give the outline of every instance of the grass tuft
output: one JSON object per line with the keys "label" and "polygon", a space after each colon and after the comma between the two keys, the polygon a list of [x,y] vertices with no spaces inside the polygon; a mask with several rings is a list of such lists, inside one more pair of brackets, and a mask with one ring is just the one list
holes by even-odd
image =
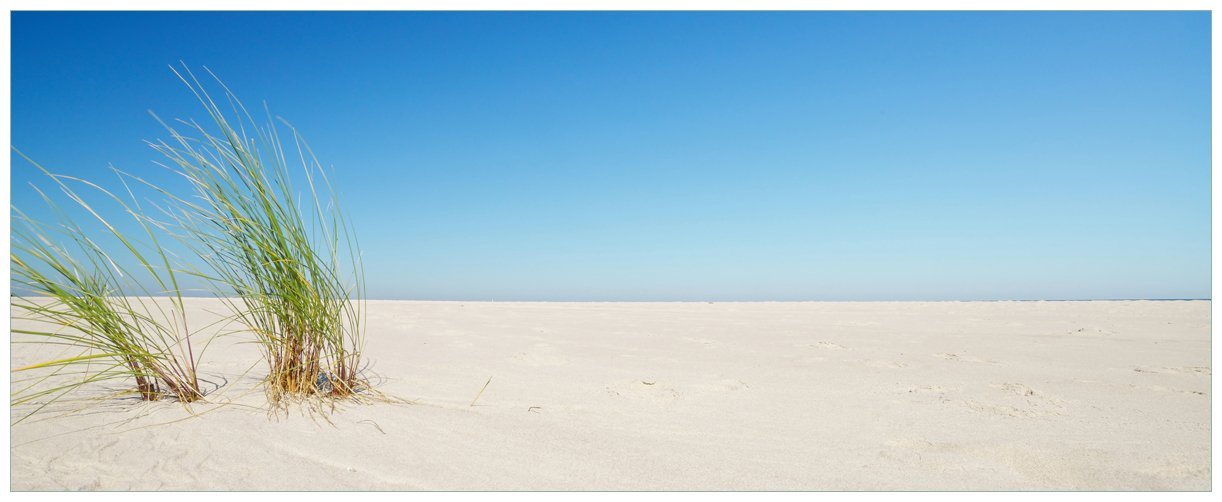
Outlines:
{"label": "grass tuft", "polygon": [[289,397],[350,397],[367,387],[362,370],[364,281],[358,245],[325,172],[300,134],[284,120],[273,121],[268,111],[266,121],[256,121],[232,92],[215,76],[223,109],[185,65],[183,71],[173,70],[203,106],[209,118],[206,126],[194,121],[162,122],[172,139],[149,143],[167,160],[162,165],[181,176],[190,185],[191,197],[181,197],[158,187],[171,201],[165,210],[206,265],[200,275],[208,280],[236,317],[256,338],[268,363],[267,390],[273,405]]}
{"label": "grass tuft", "polygon": [[[11,406],[29,403],[41,403],[37,411],[88,383],[120,379],[134,382],[135,391],[143,401],[170,397],[189,403],[203,398],[196,370],[198,359],[194,350],[178,285],[167,251],[158,242],[156,230],[133,198],[130,203],[97,185],[78,178],[54,174],[14,149],[42,172],[63,197],[70,201],[69,209],[87,214],[105,235],[90,236],[53,196],[33,186],[55,218],[53,225],[37,221],[15,206],[11,206],[11,267],[13,295],[9,299],[15,316],[37,322],[34,329],[12,329],[14,335],[31,338],[34,343],[66,347],[72,354],[13,369],[13,373],[45,373],[15,381],[17,390],[11,392]],[[99,199],[104,203],[115,203],[140,229],[147,241],[136,241],[95,209]],[[118,243],[109,251],[98,241],[105,238]],[[79,187],[96,197],[87,198],[72,187]],[[53,386],[39,385],[50,379],[56,382]],[[166,301],[149,298],[165,295]],[[131,291],[140,296],[126,296]]]}

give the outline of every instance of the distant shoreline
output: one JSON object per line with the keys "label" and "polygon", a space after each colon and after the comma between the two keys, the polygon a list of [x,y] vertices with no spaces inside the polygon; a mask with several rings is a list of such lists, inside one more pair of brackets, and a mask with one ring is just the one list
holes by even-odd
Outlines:
{"label": "distant shoreline", "polygon": [[[1103,299],[967,299],[903,300],[729,300],[556,300],[522,299],[508,300],[482,299],[404,299],[366,298],[362,301],[373,302],[469,303],[706,303],[882,303],[990,303],[1013,302],[1177,302],[1212,301],[1212,298],[1125,298]],[[219,297],[209,296],[197,296],[183,295],[182,299],[214,299]],[[170,296],[142,296],[136,295],[128,298],[173,298]],[[44,296],[35,296],[25,297],[11,294],[10,298],[48,298]]]}
{"label": "distant shoreline", "polygon": [[491,300],[487,299],[465,300],[392,299],[369,298],[364,301],[395,302],[466,303],[989,303],[1012,302],[1169,302],[1213,301],[1209,298],[1154,298],[1148,299],[1142,298],[1120,299],[995,299],[973,300]]}

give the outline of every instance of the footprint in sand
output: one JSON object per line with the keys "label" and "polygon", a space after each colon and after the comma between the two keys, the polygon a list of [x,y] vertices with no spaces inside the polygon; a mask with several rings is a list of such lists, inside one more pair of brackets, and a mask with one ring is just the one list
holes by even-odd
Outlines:
{"label": "footprint in sand", "polygon": [[702,338],[688,337],[683,337],[682,340],[684,341],[701,344],[708,348],[719,348],[725,344],[714,340]]}
{"label": "footprint in sand", "polygon": [[1211,367],[1191,366],[1193,367],[1163,367],[1159,368],[1137,367],[1133,371],[1140,373],[1167,374],[1185,374],[1192,375],[1211,376]]}
{"label": "footprint in sand", "polygon": [[630,380],[632,381],[619,382],[606,386],[606,393],[613,398],[629,399],[635,401],[659,404],[668,404],[680,399],[680,393],[672,387],[665,383],[654,380]]}
{"label": "footprint in sand", "polygon": [[801,348],[812,348],[837,351],[844,350],[850,350],[845,346],[837,343],[826,341],[818,341],[813,343],[802,342],[793,344],[794,347]]}
{"label": "footprint in sand", "polygon": [[510,358],[510,361],[519,364],[536,367],[543,366],[560,366],[569,364],[569,360],[558,353],[554,347],[545,343],[534,344],[529,351],[519,352]]}
{"label": "footprint in sand", "polygon": [[843,322],[838,322],[833,324],[833,326],[844,327],[860,327],[877,326],[881,323],[874,321],[845,321]]}
{"label": "footprint in sand", "polygon": [[712,382],[692,385],[691,389],[709,393],[730,392],[750,389],[749,385],[742,381],[737,379],[722,379]]}
{"label": "footprint in sand", "polygon": [[973,356],[969,356],[955,353],[936,353],[931,356],[951,361],[955,361],[977,363],[997,364],[999,362],[996,361],[978,358]]}
{"label": "footprint in sand", "polygon": [[1005,383],[1001,384],[996,384],[991,386],[1013,394],[1025,397],[1032,397],[1036,396],[1036,391],[1033,389],[1021,383]]}
{"label": "footprint in sand", "polygon": [[1094,327],[1080,327],[1082,328],[1072,329],[1065,333],[1072,336],[1111,336],[1115,334],[1115,332],[1104,328]]}
{"label": "footprint in sand", "polygon": [[925,393],[944,394],[950,391],[950,389],[935,385],[921,385],[908,387],[905,392],[910,393],[919,393],[917,394]]}
{"label": "footprint in sand", "polygon": [[1001,391],[1002,395],[987,401],[970,399],[960,402],[971,411],[994,416],[1021,418],[1038,418],[1065,415],[1067,411],[1065,401],[1045,394],[1022,383],[1002,383],[989,385],[990,387]]}
{"label": "footprint in sand", "polygon": [[885,459],[909,463],[922,463],[927,462],[926,455],[932,453],[936,454],[956,451],[960,449],[958,445],[950,443],[935,443],[927,440],[913,438],[911,439],[892,440],[882,444],[887,448],[878,452],[878,456]]}
{"label": "footprint in sand", "polygon": [[944,404],[952,402],[952,399],[947,395],[959,390],[935,385],[914,385],[898,389],[897,393],[904,397],[897,402],[927,403]]}
{"label": "footprint in sand", "polygon": [[866,366],[876,368],[881,368],[896,369],[905,368],[909,365],[905,363],[896,361],[880,360],[863,360],[862,363]]}
{"label": "footprint in sand", "polygon": [[1205,392],[1201,391],[1177,389],[1158,385],[1129,385],[1129,388],[1136,390],[1146,390],[1158,392],[1180,393],[1198,396],[1203,396],[1207,395]]}

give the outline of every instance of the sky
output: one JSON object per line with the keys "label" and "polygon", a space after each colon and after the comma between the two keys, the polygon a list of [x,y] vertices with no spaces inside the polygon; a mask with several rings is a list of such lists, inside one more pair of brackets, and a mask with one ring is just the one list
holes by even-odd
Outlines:
{"label": "sky", "polygon": [[[17,13],[12,14],[12,145],[55,172],[108,180],[110,166],[153,178],[162,171],[146,141],[168,136],[148,112],[167,118],[203,118],[202,110],[167,65],[212,69],[242,100],[290,120],[334,174],[341,200],[359,235],[370,298],[424,300],[701,301],[1211,298],[1210,18],[1208,12],[1143,12],[403,13]],[[39,178],[30,164],[12,155],[12,202],[35,217],[45,214],[28,183]]]}

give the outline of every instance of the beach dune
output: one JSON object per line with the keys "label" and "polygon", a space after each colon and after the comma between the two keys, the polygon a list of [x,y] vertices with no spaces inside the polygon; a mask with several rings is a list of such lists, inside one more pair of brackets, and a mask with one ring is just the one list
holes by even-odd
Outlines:
{"label": "beach dune", "polygon": [[[370,301],[367,306],[367,372],[377,391],[401,402],[343,404],[324,414],[299,405],[271,415],[259,381],[265,371],[256,346],[241,334],[215,339],[199,365],[210,395],[187,410],[178,404],[120,398],[59,401],[11,428],[11,490],[1207,490],[1211,489],[1211,323],[1209,301],[973,302],[533,303]],[[188,299],[189,319],[201,326],[225,311],[219,300]],[[10,367],[37,362],[57,352],[46,347],[13,344]],[[83,388],[76,398],[98,398],[121,388],[119,382]],[[25,405],[11,408],[10,423],[33,410]]]}

